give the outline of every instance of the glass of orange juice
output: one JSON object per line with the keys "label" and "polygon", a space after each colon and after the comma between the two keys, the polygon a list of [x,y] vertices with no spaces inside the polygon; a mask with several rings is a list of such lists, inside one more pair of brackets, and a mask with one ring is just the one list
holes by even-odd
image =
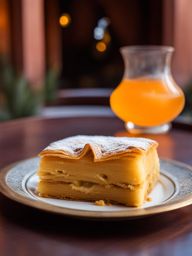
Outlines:
{"label": "glass of orange juice", "polygon": [[122,80],[116,89],[112,93],[110,99],[110,104],[113,111],[117,116],[125,122],[127,130],[132,133],[163,133],[168,131],[170,127],[170,121],[176,118],[183,109],[185,100],[184,95],[180,87],[177,85],[172,76],[170,67],[171,59],[174,48],[167,46],[127,46],[120,49],[124,61],[125,67],[124,75]]}

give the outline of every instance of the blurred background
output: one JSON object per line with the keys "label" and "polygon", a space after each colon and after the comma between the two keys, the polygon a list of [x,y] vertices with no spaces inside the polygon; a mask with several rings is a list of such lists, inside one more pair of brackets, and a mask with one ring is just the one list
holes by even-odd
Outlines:
{"label": "blurred background", "polygon": [[192,0],[92,0],[0,0],[0,96],[1,112],[0,119],[2,120],[35,114],[40,106],[44,105],[69,103],[66,99],[75,97],[79,94],[92,97],[95,104],[107,104],[107,101],[102,100],[102,95],[108,97],[110,93],[118,84],[122,78],[124,66],[119,51],[119,47],[127,45],[171,45],[175,47],[175,51],[172,68],[175,79],[179,85],[184,88],[187,99],[186,109],[191,108],[192,88],[192,18],[191,14],[192,6]]}

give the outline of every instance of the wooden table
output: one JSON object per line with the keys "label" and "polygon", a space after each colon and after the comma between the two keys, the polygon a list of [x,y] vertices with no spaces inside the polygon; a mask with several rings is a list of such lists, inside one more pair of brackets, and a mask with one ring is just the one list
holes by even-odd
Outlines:
{"label": "wooden table", "polygon": [[[9,255],[21,256],[30,255],[37,255],[45,256],[52,255],[56,256],[65,255],[85,255],[117,255],[121,256],[128,255],[180,255],[184,256],[188,255],[192,255],[192,206],[187,207],[167,213],[146,218],[119,222],[89,221],[69,218],[64,216],[59,216],[50,214],[21,205],[6,198],[0,194],[0,255],[6,256]],[[50,118],[45,118],[39,117],[0,123],[0,168],[15,161],[34,156],[50,142],[67,136],[79,134],[128,135],[124,130],[123,123],[112,115],[97,116]],[[150,136],[160,142],[159,153],[161,157],[172,158],[192,165],[192,131],[184,130],[180,128],[173,128],[169,134]]]}

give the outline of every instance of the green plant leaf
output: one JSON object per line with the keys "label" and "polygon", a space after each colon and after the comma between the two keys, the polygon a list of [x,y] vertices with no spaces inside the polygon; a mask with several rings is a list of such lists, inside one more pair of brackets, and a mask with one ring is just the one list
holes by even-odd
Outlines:
{"label": "green plant leaf", "polygon": [[12,118],[16,118],[30,116],[36,114],[39,107],[44,103],[50,103],[55,99],[56,95],[56,91],[58,87],[58,73],[53,70],[49,70],[46,75],[44,81],[42,90],[37,92],[33,90],[29,83],[23,75],[17,75],[9,64],[2,65],[0,57],[0,66],[2,71],[0,75],[0,90],[3,95],[4,103],[4,111],[0,115],[0,120],[6,120]]}

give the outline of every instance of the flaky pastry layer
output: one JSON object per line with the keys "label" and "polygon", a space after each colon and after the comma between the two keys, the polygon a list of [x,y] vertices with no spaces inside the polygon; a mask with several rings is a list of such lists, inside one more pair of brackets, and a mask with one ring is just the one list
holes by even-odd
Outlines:
{"label": "flaky pastry layer", "polygon": [[55,156],[64,158],[69,159],[79,159],[83,157],[87,152],[91,150],[94,157],[94,161],[104,161],[110,159],[118,159],[125,156],[126,157],[130,156],[131,157],[144,154],[146,152],[152,147],[157,147],[158,143],[153,140],[144,138],[134,138],[122,137],[100,136],[88,136],[78,135],[80,136],[75,136],[63,139],[52,143],[40,153],[40,157],[47,156]]}

